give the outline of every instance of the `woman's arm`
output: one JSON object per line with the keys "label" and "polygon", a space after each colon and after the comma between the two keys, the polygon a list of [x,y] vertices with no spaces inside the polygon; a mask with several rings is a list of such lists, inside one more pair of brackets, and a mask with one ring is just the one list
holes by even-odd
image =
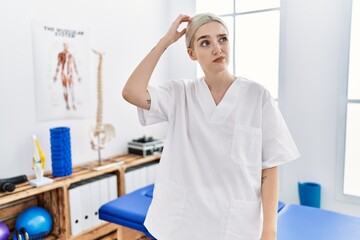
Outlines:
{"label": "woman's arm", "polygon": [[263,230],[261,240],[276,240],[277,228],[277,220],[278,198],[278,167],[271,168],[262,170],[262,186],[261,191],[262,195],[263,213]]}
{"label": "woman's arm", "polygon": [[147,91],[148,84],[150,80],[152,74],[159,60],[165,49],[175,42],[186,33],[186,28],[179,32],[178,29],[181,23],[190,21],[190,17],[186,15],[179,15],[175,21],[172,24],[165,36],[161,38],[155,47],[146,56],[140,63],[133,72],[127,81],[123,89],[122,94],[125,100],[134,105],[141,108],[146,109],[150,109],[151,101],[149,93]]}

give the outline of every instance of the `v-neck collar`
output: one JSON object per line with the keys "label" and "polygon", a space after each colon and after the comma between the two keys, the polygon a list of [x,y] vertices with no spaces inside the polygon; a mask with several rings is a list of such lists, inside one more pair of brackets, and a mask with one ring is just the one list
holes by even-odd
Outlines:
{"label": "v-neck collar", "polygon": [[216,105],[212,95],[208,86],[203,78],[199,79],[198,84],[197,91],[197,95],[199,96],[199,100],[202,109],[210,122],[216,122],[220,123],[224,122],[232,111],[241,95],[240,90],[242,87],[241,80],[238,76],[234,81],[227,90],[221,101]]}

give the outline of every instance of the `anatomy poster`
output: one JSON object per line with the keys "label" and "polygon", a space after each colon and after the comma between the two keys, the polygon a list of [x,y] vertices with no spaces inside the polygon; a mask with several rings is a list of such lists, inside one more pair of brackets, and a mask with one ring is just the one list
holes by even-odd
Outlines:
{"label": "anatomy poster", "polygon": [[81,27],[58,24],[44,23],[37,21],[32,21],[33,54],[35,87],[36,112],[38,121],[71,118],[84,118],[91,116],[92,85],[90,79],[90,58],[91,50],[90,45],[89,30]]}

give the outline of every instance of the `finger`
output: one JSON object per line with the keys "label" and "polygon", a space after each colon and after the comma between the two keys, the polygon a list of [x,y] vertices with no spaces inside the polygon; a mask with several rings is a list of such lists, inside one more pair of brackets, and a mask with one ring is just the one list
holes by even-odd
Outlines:
{"label": "finger", "polygon": [[181,23],[186,22],[190,22],[191,20],[190,16],[186,15],[184,15],[180,14],[174,22],[178,27]]}
{"label": "finger", "polygon": [[177,19],[179,20],[184,19],[190,19],[190,16],[182,14],[180,14]]}
{"label": "finger", "polygon": [[187,29],[185,28],[183,29],[181,29],[183,30],[179,32],[180,36],[184,35],[185,34]]}
{"label": "finger", "polygon": [[191,17],[189,16],[185,16],[182,20],[182,22],[191,22]]}
{"label": "finger", "polygon": [[190,22],[191,20],[191,18],[187,15],[179,15],[176,21],[173,22],[173,27],[174,31],[176,28],[177,34],[181,34],[181,36],[185,33],[183,32],[178,30],[182,23]]}

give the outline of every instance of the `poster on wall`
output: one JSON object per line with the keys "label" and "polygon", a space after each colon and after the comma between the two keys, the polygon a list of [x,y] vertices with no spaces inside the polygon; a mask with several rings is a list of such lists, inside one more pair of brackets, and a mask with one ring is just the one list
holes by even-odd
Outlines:
{"label": "poster on wall", "polygon": [[82,118],[89,117],[92,112],[91,100],[92,98],[92,85],[90,79],[90,58],[91,50],[90,46],[89,29],[73,25],[68,25],[52,23],[43,23],[37,20],[33,20],[31,25],[32,27],[32,38],[35,86],[35,93],[36,113],[38,121],[53,120],[71,118]]}

